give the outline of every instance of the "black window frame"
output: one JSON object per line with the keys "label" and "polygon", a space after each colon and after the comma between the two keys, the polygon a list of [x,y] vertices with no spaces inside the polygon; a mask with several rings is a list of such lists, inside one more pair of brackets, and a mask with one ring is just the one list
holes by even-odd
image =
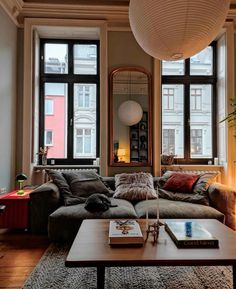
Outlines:
{"label": "black window frame", "polygon": [[[162,66],[161,69],[161,82],[162,86],[168,84],[174,85],[177,84],[184,86],[184,158],[174,158],[174,164],[208,164],[210,160],[213,164],[214,157],[218,156],[217,155],[217,120],[216,115],[217,93],[216,87],[217,79],[217,60],[216,40],[208,46],[212,46],[213,56],[213,60],[212,75],[190,75],[190,58],[184,60],[184,75],[162,75]],[[190,158],[191,154],[190,150],[191,146],[190,125],[190,109],[191,111],[190,102],[190,86],[194,84],[199,85],[209,84],[212,85],[212,158]],[[161,132],[162,130],[162,116],[161,118]],[[161,141],[161,152],[162,150],[162,139]],[[161,94],[161,100],[162,98],[162,92]]]}
{"label": "black window frame", "polygon": [[[68,100],[67,107],[67,158],[52,158],[52,159],[48,158],[49,165],[53,159],[55,165],[92,165],[94,160],[100,156],[100,40],[90,40],[68,39],[40,39],[40,71],[39,116],[39,147],[44,147],[44,130],[45,132],[44,119],[45,115],[44,100],[45,95],[44,90],[45,83],[66,83],[67,85]],[[73,87],[74,83],[92,83],[96,84],[96,158],[73,158],[74,145],[73,142],[74,125],[73,118],[73,105],[74,101],[73,94]],[[97,46],[97,74],[73,74],[74,63],[73,65],[74,53],[73,46],[79,44],[89,44]],[[45,73],[44,68],[45,50],[44,48],[47,43],[52,44],[68,44],[68,73],[63,74],[61,73]]]}

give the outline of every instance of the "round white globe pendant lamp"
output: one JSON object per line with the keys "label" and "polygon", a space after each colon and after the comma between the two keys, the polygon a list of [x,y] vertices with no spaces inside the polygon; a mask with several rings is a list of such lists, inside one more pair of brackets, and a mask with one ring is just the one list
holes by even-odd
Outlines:
{"label": "round white globe pendant lamp", "polygon": [[223,25],[229,9],[230,0],[144,0],[130,0],[129,11],[129,17],[131,29],[137,41],[144,51],[155,58],[162,60],[176,60],[189,58],[202,50],[212,42],[219,32]]}
{"label": "round white globe pendant lamp", "polygon": [[138,102],[131,100],[129,100],[124,102],[119,106],[118,111],[118,116],[122,123],[127,126],[131,126],[136,124],[141,120],[143,113],[143,111],[141,106]]}

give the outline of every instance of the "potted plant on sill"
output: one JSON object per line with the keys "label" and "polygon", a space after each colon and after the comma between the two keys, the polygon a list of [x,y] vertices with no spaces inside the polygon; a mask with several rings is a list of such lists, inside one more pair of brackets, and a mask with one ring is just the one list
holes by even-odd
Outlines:
{"label": "potted plant on sill", "polygon": [[[236,127],[236,98],[232,99],[231,100],[232,103],[231,104],[233,107],[233,111],[229,113],[228,114],[224,119],[219,122],[221,123],[225,121],[227,121],[230,127]],[[234,137],[236,137],[236,134],[234,134]]]}
{"label": "potted plant on sill", "polygon": [[38,153],[37,154],[41,156],[41,162],[43,166],[46,166],[47,164],[47,156],[49,147],[47,145],[46,147],[42,148],[44,147],[40,147],[40,149]]}

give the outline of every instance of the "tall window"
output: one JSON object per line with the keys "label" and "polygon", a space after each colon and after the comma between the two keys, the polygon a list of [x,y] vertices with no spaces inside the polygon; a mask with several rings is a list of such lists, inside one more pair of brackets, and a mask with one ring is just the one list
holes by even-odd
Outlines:
{"label": "tall window", "polygon": [[[215,43],[214,43],[189,59],[178,61],[162,61],[162,154],[175,153],[177,163],[206,163],[213,158],[217,154],[216,141],[216,113],[215,109],[216,105],[216,67],[215,63],[216,55],[216,50]],[[174,131],[174,144],[171,140]]]}
{"label": "tall window", "polygon": [[99,151],[99,41],[95,40],[91,41],[81,40],[63,40],[41,39],[40,50],[40,124],[39,146],[51,145],[48,154],[48,158],[54,158],[56,164],[92,164],[93,159],[97,158]]}

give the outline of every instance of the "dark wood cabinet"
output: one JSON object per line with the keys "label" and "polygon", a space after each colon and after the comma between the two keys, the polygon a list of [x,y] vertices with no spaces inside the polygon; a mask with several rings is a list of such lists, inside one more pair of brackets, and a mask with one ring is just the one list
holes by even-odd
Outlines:
{"label": "dark wood cabinet", "polygon": [[133,163],[147,163],[148,161],[148,112],[143,112],[143,115],[141,121],[137,124],[130,127],[130,162]]}

